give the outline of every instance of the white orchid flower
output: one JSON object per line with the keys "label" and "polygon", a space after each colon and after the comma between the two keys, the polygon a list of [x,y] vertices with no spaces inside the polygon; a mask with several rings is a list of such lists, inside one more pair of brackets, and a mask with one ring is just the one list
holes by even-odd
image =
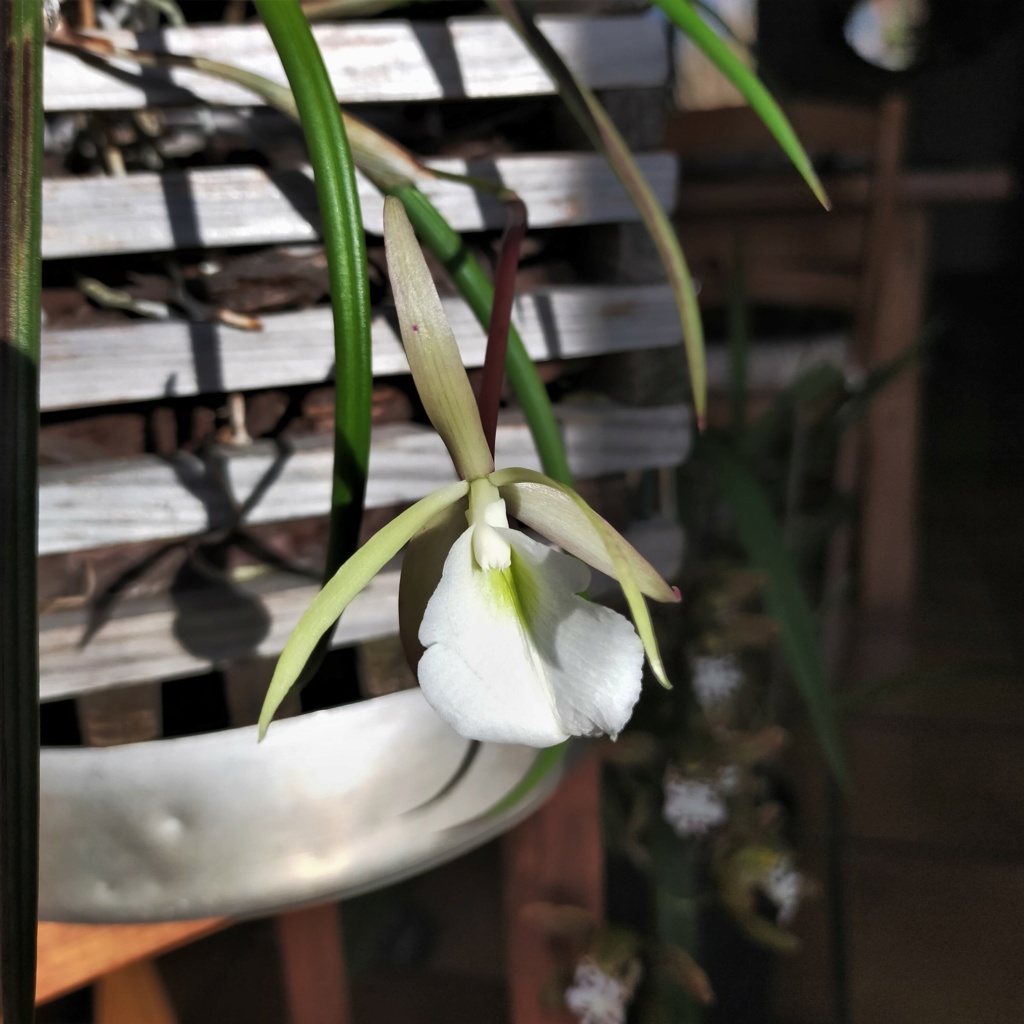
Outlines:
{"label": "white orchid flower", "polygon": [[[308,608],[286,644],[269,689],[260,720],[260,737],[320,638],[377,572],[406,545],[399,596],[400,630],[407,656],[416,669],[423,695],[439,716],[466,738],[543,747],[558,744],[573,735],[618,734],[628,721],[640,692],[644,652],[657,679],[669,686],[643,595],[663,602],[678,600],[678,592],[573,490],[527,468],[495,470],[471,387],[430,274],[401,202],[389,197],[384,214],[386,252],[401,332],[412,374],[427,415],[447,447],[460,480],[425,497],[388,523],[341,567]],[[619,580],[637,628],[623,616],[577,596],[588,587],[590,574],[584,562]],[[567,555],[510,528],[510,515],[559,546]]]}

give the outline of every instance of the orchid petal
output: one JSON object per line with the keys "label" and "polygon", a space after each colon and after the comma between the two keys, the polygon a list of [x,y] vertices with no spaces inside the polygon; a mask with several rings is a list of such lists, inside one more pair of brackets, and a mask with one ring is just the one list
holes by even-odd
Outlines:
{"label": "orchid petal", "polygon": [[279,659],[259,719],[259,734],[262,739],[276,710],[298,677],[319,640],[333,625],[352,600],[419,529],[467,494],[468,486],[463,480],[434,492],[404,511],[381,529],[347,560],[313,600],[292,632]]}
{"label": "orchid petal", "polygon": [[471,526],[455,542],[445,563],[442,579],[427,607],[418,637],[426,649],[417,669],[423,694],[438,714],[464,736],[481,740],[545,747],[560,743],[572,735],[616,734],[626,725],[640,692],[644,651],[630,623],[617,613],[576,596],[589,583],[589,572],[583,564],[512,530],[499,530],[513,549],[509,569],[481,570],[474,561]]}
{"label": "orchid petal", "polygon": [[[501,493],[508,513],[558,546],[609,576],[616,576],[615,565],[607,550],[603,534],[569,494],[540,482],[525,481],[502,485]],[[652,565],[623,538],[622,556],[629,563],[641,592],[648,597],[663,602],[675,602],[679,597]],[[617,532],[603,518],[599,517],[606,531]]]}
{"label": "orchid petal", "polygon": [[479,413],[454,335],[444,314],[436,288],[401,201],[387,196],[384,209],[384,233],[388,267],[403,341],[415,384],[429,419],[444,442],[460,475],[470,480],[486,476],[493,468],[493,460],[482,429]]}
{"label": "orchid petal", "polygon": [[400,637],[407,662],[414,672],[424,650],[419,640],[419,630],[426,606],[441,580],[444,564],[448,553],[461,534],[466,530],[466,500],[460,500],[448,507],[421,529],[411,540],[403,556],[398,600]]}
{"label": "orchid petal", "polygon": [[[617,579],[626,599],[650,666],[658,681],[666,688],[671,687],[660,653],[649,612],[644,600],[637,574],[633,567],[633,556],[640,557],[622,536],[601,518],[576,492],[537,472],[521,468],[494,471],[488,478],[505,498],[510,485],[528,483],[543,485],[570,498],[603,540],[606,553],[613,569],[612,575]],[[678,596],[673,590],[673,597],[678,601]]]}

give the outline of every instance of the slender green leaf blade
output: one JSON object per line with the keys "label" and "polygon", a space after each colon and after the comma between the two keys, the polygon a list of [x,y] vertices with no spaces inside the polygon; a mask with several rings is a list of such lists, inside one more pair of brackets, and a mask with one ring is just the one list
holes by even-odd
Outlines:
{"label": "slender green leaf blade", "polygon": [[669,281],[679,312],[690,375],[698,424],[703,426],[706,410],[706,370],[703,328],[694,283],[673,227],[612,120],[589,88],[578,80],[533,21],[514,0],[490,0],[491,6],[501,14],[523,39],[543,66],[555,80],[562,98],[598,152],[605,157],[632,199],[655,245]]}
{"label": "slender green leaf blade", "polygon": [[0,6],[0,41],[5,49],[0,74],[5,96],[0,106],[0,819],[0,1013],[7,1024],[30,1024],[34,1018],[36,955],[39,814],[38,637],[36,580],[41,256],[40,251],[42,128],[42,6],[39,0],[5,0]]}
{"label": "slender green leaf blade", "polygon": [[752,563],[764,573],[767,580],[765,594],[769,612],[777,619],[781,643],[793,676],[807,706],[809,716],[834,776],[844,786],[847,781],[847,771],[841,745],[836,708],[821,652],[815,618],[802,587],[794,561],[786,547],[782,531],[762,487],[746,464],[727,443],[717,438],[705,437],[699,443],[699,450],[712,466],[719,484],[730,505],[741,541]]}
{"label": "slender green leaf blade", "polygon": [[267,27],[289,81],[309,149],[320,211],[331,286],[335,348],[335,430],[330,529],[325,578],[329,578],[358,545],[369,457],[372,378],[369,286],[363,225],[351,149],[330,79],[308,22],[296,0],[255,0],[257,9]]}
{"label": "slender green leaf blade", "polygon": [[307,662],[330,629],[354,598],[384,566],[418,531],[468,492],[468,486],[463,480],[448,485],[420,500],[383,527],[343,564],[315,597],[292,632],[278,661],[259,719],[259,736],[263,738],[277,709],[291,688],[302,675]]}
{"label": "slender green leaf blade", "polygon": [[687,35],[693,42],[739,91],[775,138],[784,152],[807,183],[818,200],[827,209],[831,209],[831,203],[809,158],[785,114],[754,72],[750,70],[728,45],[700,16],[689,0],[654,0],[677,27]]}
{"label": "slender green leaf blade", "polygon": [[481,817],[493,817],[512,809],[521,802],[554,771],[560,768],[570,748],[570,741],[566,741],[558,745],[540,750],[528,771],[512,790],[484,813]]}

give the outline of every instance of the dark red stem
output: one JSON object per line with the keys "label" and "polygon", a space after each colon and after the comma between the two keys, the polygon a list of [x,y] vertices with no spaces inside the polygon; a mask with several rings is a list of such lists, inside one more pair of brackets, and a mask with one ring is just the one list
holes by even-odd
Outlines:
{"label": "dark red stem", "polygon": [[515,287],[515,280],[521,245],[527,229],[527,211],[524,203],[516,197],[507,201],[509,219],[501,242],[495,279],[494,292],[478,406],[485,437],[493,457],[499,406],[504,377],[506,353]]}

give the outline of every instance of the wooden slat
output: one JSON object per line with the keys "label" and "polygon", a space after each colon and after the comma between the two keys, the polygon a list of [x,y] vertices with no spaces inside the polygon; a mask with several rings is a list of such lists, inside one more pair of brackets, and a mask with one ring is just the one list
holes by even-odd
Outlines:
{"label": "wooden slat", "polygon": [[732,218],[722,217],[702,218],[693,213],[675,219],[681,242],[693,273],[700,276],[706,266],[718,266],[724,274],[734,261],[737,239],[742,243],[744,261],[748,270],[759,267],[836,269],[859,270],[863,258],[865,227],[865,218],[860,211],[837,211],[823,217],[819,211],[811,210],[805,213],[792,212],[780,215],[769,212],[745,213]]}
{"label": "wooden slat", "polygon": [[[314,32],[339,99],[345,102],[416,101],[463,97],[476,98],[553,94],[552,81],[505,23],[494,18],[453,18],[446,22],[414,23],[386,20],[357,24],[315,26]],[[133,109],[196,99],[219,105],[253,105],[253,93],[201,74],[183,70],[116,77],[63,52],[47,48],[44,69],[44,104],[46,111],[71,110]],[[551,17],[539,19],[541,27],[572,68],[594,88],[639,87],[664,84],[669,74],[668,46],[659,26],[645,18],[633,16],[606,18]],[[191,55],[236,65],[284,83],[283,71],[266,31],[261,25],[170,28],[137,36],[123,31],[105,35],[121,47]],[[135,73],[137,66],[123,61],[119,66]]]}
{"label": "wooden slat", "polygon": [[[44,331],[41,405],[44,411],[226,391],[241,391],[328,381],[333,368],[331,312],[325,307],[266,316],[261,332],[245,332],[212,324],[134,322],[115,327]],[[679,343],[680,329],[670,290],[664,285],[622,286],[559,286],[525,294],[516,299],[515,318],[531,358],[539,361],[669,347]],[[781,338],[753,347],[748,374],[753,390],[770,391],[786,385],[800,368],[816,361],[843,363],[845,341],[838,333],[797,338]],[[390,315],[379,310],[373,320],[373,372],[379,376],[406,373],[409,367]],[[468,367],[482,365],[485,335],[465,303],[455,298],[442,300]],[[727,355],[723,346],[710,343],[707,350],[709,387],[723,388],[727,379]]]}
{"label": "wooden slat", "polygon": [[99,977],[145,957],[155,956],[227,927],[229,923],[225,918],[143,925],[87,925],[40,922],[38,934],[38,961],[36,991],[36,1003],[44,1003],[89,984]]}
{"label": "wooden slat", "polygon": [[338,906],[334,904],[327,904],[281,914],[275,921],[281,956],[291,1024],[352,1024],[353,1019]]}
{"label": "wooden slat", "polygon": [[[176,603],[169,595],[124,601],[86,645],[81,645],[87,617],[83,610],[50,614],[41,617],[40,655],[42,700],[50,701],[135,683],[195,675],[233,659],[279,655],[290,632],[319,589],[316,584],[277,572],[236,585],[251,608],[260,605],[265,615],[265,632],[255,645],[251,621],[242,599],[229,606],[216,591]],[[335,646],[348,646],[397,633],[399,567],[394,563],[379,574],[350,604],[331,638]],[[626,533],[631,543],[665,576],[674,578],[682,561],[683,539],[677,524],[657,520],[635,524]],[[592,579],[591,594],[597,598],[617,586],[597,572]],[[185,603],[192,612],[188,620],[188,649],[183,645],[180,611]]]}
{"label": "wooden slat", "polygon": [[[115,327],[43,331],[41,405],[45,411],[220,391],[239,391],[319,382],[330,379],[334,363],[331,310],[325,307],[263,316],[263,331],[247,332],[214,324],[136,321]],[[627,350],[667,347],[679,343],[681,335],[677,313],[668,286],[582,286],[547,287],[517,297],[513,315],[531,357],[536,360],[592,356]],[[391,310],[377,310],[373,322],[373,373],[378,376],[408,373],[408,366]],[[482,366],[486,335],[462,299],[444,299],[443,304],[468,367]]]}
{"label": "wooden slat", "polygon": [[[307,242],[318,241],[318,213],[309,167],[273,173],[259,168],[226,166],[160,174],[140,172],[121,177],[81,177],[44,180],[43,188],[42,254],[46,259],[204,247]],[[440,170],[503,182],[527,203],[532,228],[637,220],[639,215],[622,186],[601,156],[582,153],[554,153],[534,155],[512,155],[477,161],[446,159],[430,162]],[[421,187],[457,231],[474,231],[503,226],[507,215],[501,201],[449,180],[423,179]],[[655,153],[637,157],[661,205],[671,209],[675,198],[676,159],[671,154]],[[359,195],[367,231],[382,233],[383,198],[373,186],[359,175]]]}
{"label": "wooden slat", "polygon": [[[85,646],[80,646],[86,626],[86,615],[76,611],[41,616],[41,700],[49,701],[146,680],[178,678],[205,672],[214,664],[239,657],[279,655],[290,632],[319,589],[314,584],[276,573],[236,587],[256,607],[258,601],[267,616],[265,633],[253,649],[253,630],[240,600],[232,607],[224,607],[218,593],[189,598],[188,608],[201,612],[190,617],[188,635],[190,650],[183,647],[174,627],[181,611],[171,596],[124,602]],[[393,567],[377,575],[348,608],[333,636],[334,646],[345,646],[396,632],[399,570]]]}
{"label": "wooden slat", "polygon": [[[219,475],[195,456],[181,454],[173,461],[150,456],[41,471],[40,487],[40,555],[126,543],[192,535],[228,524],[229,504],[212,477]],[[682,463],[689,445],[689,413],[682,405],[640,410],[598,404],[563,407],[558,413],[571,466],[581,477]],[[288,452],[263,441],[244,449],[215,452],[237,501],[242,502],[271,477],[272,481],[245,521],[263,523],[327,514],[332,455],[327,438],[304,439]],[[437,434],[430,429],[404,424],[383,427],[374,433],[366,507],[382,507],[412,501],[455,478],[451,462]],[[527,426],[509,417],[498,430],[497,465],[540,467]]]}
{"label": "wooden slat", "polygon": [[[843,333],[827,333],[798,338],[754,339],[748,354],[747,387],[753,394],[777,392],[790,384],[801,371],[821,362],[844,368],[847,363],[847,339]],[[708,345],[706,352],[708,391],[724,391],[729,379],[729,354],[727,348],[720,344]]]}
{"label": "wooden slat", "polygon": [[[912,605],[916,578],[918,537],[917,533],[921,371],[919,365],[907,369],[872,404],[867,417],[865,433],[864,500],[861,515],[860,560],[860,604],[863,609],[877,613],[907,611]],[[879,301],[866,355],[869,368],[887,366],[920,339],[927,284],[927,224],[924,210],[905,211],[897,220],[885,264],[887,276]]]}

